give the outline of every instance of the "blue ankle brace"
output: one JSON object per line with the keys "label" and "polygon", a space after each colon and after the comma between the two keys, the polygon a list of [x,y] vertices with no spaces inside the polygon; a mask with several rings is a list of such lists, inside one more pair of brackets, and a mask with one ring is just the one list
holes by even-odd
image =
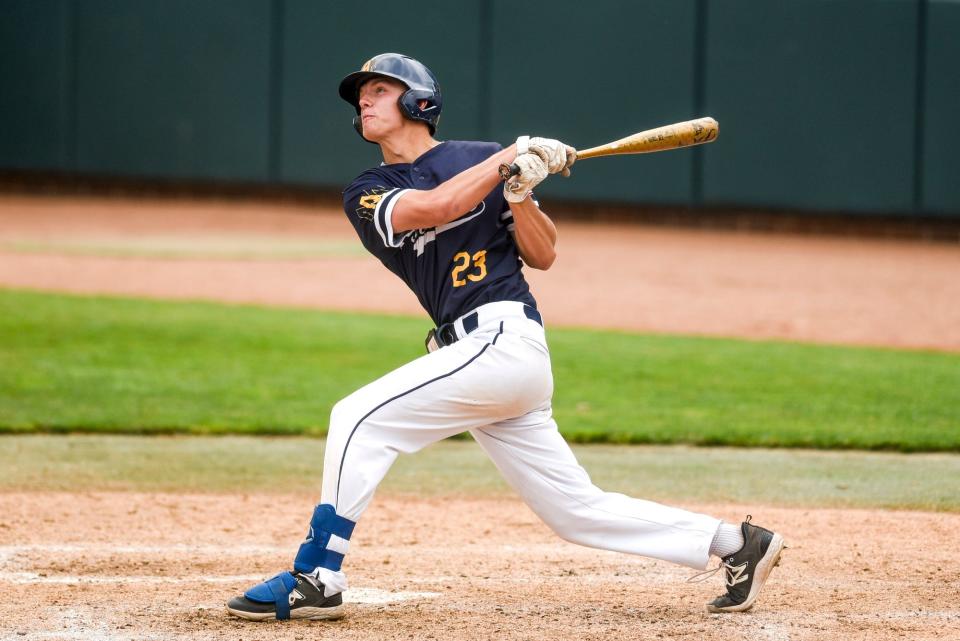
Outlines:
{"label": "blue ankle brace", "polygon": [[329,504],[318,504],[315,509],[306,540],[302,543],[295,558],[294,565],[296,571],[309,573],[319,566],[334,571],[340,571],[344,554],[326,548],[332,535],[349,541],[356,523],[337,515],[334,507]]}

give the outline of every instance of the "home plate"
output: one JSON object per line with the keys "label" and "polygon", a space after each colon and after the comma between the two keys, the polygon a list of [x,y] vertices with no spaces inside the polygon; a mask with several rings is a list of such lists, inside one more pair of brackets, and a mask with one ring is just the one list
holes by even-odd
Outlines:
{"label": "home plate", "polygon": [[439,593],[431,592],[420,592],[406,591],[392,592],[384,590],[369,588],[350,588],[344,594],[344,602],[354,604],[384,604],[402,601],[433,598],[439,596]]}

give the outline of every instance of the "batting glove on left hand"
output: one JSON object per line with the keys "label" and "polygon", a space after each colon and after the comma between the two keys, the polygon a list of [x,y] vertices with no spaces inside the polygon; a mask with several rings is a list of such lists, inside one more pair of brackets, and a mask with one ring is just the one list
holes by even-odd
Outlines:
{"label": "batting glove on left hand", "polygon": [[549,174],[561,173],[565,178],[571,175],[570,168],[576,160],[576,150],[558,140],[546,138],[521,136],[517,141],[517,147],[518,155],[529,151],[535,153],[543,159],[547,165]]}
{"label": "batting glove on left hand", "polygon": [[504,183],[503,197],[509,202],[514,203],[523,201],[529,194],[531,190],[548,176],[547,165],[539,155],[532,153],[525,153],[518,156],[514,162],[521,170],[519,174],[512,177]]}

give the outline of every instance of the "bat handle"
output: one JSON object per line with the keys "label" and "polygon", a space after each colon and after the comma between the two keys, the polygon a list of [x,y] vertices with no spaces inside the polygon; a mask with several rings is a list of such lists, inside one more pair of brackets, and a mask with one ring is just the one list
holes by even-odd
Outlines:
{"label": "bat handle", "polygon": [[[502,180],[508,180],[512,177],[520,174],[522,170],[520,168],[516,163],[509,164],[503,163],[498,166],[498,173]],[[576,151],[574,151],[574,157],[576,160]]]}
{"label": "bat handle", "polygon": [[519,175],[521,171],[520,167],[514,163],[510,164],[503,163],[499,165],[498,172],[502,180],[509,180],[513,176]]}

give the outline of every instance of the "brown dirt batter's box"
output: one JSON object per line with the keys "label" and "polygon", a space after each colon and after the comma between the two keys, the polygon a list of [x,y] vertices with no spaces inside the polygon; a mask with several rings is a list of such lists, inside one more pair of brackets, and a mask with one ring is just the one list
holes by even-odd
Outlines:
{"label": "brown dirt batter's box", "polygon": [[[314,497],[291,495],[193,495],[49,492],[0,494],[0,512],[5,515],[0,541],[0,639],[233,639],[244,638],[426,639],[688,638],[725,640],[731,638],[813,640],[951,639],[960,634],[960,614],[955,601],[960,572],[954,533],[960,528],[960,514],[763,508],[763,513],[793,543],[753,613],[739,617],[716,617],[703,612],[702,603],[717,590],[714,584],[690,585],[684,581],[693,572],[662,562],[592,550],[559,541],[519,500],[446,497],[428,500],[381,496],[365,517],[351,550],[348,618],[340,622],[249,623],[226,615],[224,599],[287,563],[299,542],[302,516]],[[729,505],[685,506],[736,520],[743,508]],[[245,530],[250,514],[274,514],[257,529]]]}

